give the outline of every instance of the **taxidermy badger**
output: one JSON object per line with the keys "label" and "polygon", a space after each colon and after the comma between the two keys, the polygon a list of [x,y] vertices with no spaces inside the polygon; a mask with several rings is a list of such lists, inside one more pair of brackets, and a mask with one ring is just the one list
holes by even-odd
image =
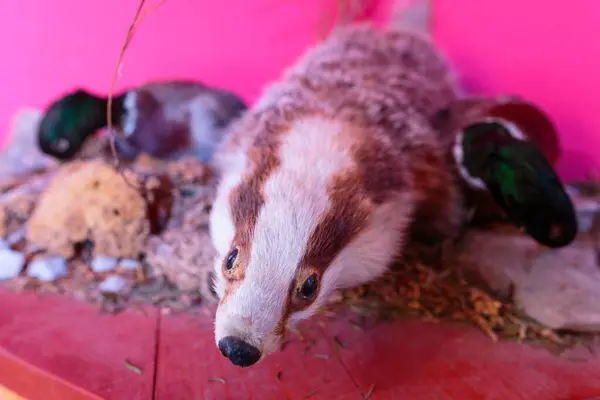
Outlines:
{"label": "taxidermy badger", "polygon": [[413,230],[441,238],[456,235],[463,222],[463,206],[453,167],[430,121],[431,116],[455,99],[458,93],[449,67],[427,37],[428,2],[420,1],[395,19],[394,26],[379,31],[369,26],[353,26],[341,29],[306,54],[276,82],[268,88],[253,108],[231,127],[231,132],[217,152],[216,159],[221,177],[210,221],[211,236],[218,255],[215,264],[215,291],[220,298],[215,323],[215,339],[220,352],[235,365],[245,367],[255,364],[279,348],[288,328],[312,315],[336,289],[356,286],[380,277],[400,254],[406,237]]}

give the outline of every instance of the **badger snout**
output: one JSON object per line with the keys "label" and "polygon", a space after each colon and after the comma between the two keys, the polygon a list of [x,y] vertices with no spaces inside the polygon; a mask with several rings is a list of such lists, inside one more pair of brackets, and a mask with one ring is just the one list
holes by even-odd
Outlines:
{"label": "badger snout", "polygon": [[218,341],[218,347],[221,354],[230,360],[234,365],[242,367],[248,367],[258,362],[261,357],[261,353],[259,349],[237,337],[232,336],[228,336]]}
{"label": "badger snout", "polygon": [[244,294],[243,285],[235,295],[225,303],[221,302],[217,310],[215,321],[215,343],[220,353],[235,365],[241,367],[248,367],[258,363],[267,356],[280,348],[282,339],[282,335],[277,329],[280,314],[279,307],[275,308],[253,303],[257,297],[249,298],[245,296],[237,297]]}

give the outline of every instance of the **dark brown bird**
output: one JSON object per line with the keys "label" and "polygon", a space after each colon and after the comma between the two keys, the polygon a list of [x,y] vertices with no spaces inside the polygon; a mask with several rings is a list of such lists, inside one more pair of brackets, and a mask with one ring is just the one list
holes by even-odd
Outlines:
{"label": "dark brown bird", "polygon": [[555,128],[548,117],[537,107],[513,97],[504,97],[495,99],[464,99],[456,101],[434,117],[434,124],[441,132],[444,139],[452,150],[452,156],[464,184],[472,190],[486,193],[514,224],[518,226],[540,244],[553,248],[569,245],[574,239],[578,230],[577,220],[573,204],[551,164],[558,158],[558,142]]}
{"label": "dark brown bird", "polygon": [[[209,87],[201,83],[190,81],[167,81],[149,83],[116,95],[112,102],[112,126],[118,131],[116,145],[121,157],[125,159],[132,159],[141,153],[162,159],[178,157],[184,155],[194,155],[206,162],[210,160],[215,147],[220,140],[230,122],[242,114],[248,108],[243,100],[229,91]],[[49,106],[39,126],[38,141],[40,149],[45,153],[61,160],[69,160],[76,156],[84,144],[97,130],[108,127],[107,112],[108,98],[97,95],[82,89],[78,89],[60,98]]]}

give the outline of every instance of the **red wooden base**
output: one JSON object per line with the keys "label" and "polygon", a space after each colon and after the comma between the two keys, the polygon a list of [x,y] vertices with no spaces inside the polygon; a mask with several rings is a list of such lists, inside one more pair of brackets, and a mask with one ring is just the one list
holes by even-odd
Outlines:
{"label": "red wooden base", "polygon": [[[462,399],[590,400],[600,395],[600,356],[592,360],[576,361],[551,355],[544,350],[511,343],[494,344],[478,331],[469,327],[407,320],[383,323],[360,330],[352,322],[353,316],[341,316],[332,322],[318,319],[302,329],[302,340],[295,334],[283,351],[248,369],[235,368],[220,355],[213,341],[211,315],[159,316],[154,309],[144,313],[129,311],[117,316],[99,315],[96,310],[63,297],[48,296],[40,297],[30,293],[17,294],[0,292],[0,345],[6,352],[0,350],[0,384],[29,400],[110,399],[156,399],[161,400],[214,399],[351,399],[360,399],[371,390],[370,400],[399,399]],[[142,371],[126,367],[126,360]]]}

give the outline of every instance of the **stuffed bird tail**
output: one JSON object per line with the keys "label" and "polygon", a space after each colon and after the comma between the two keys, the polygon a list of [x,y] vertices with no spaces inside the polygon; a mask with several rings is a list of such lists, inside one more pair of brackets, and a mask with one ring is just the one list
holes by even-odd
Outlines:
{"label": "stuffed bird tail", "polygon": [[489,191],[497,204],[502,208],[510,220],[539,243],[552,248],[567,246],[574,240],[578,230],[576,214],[572,202],[559,178],[546,158],[535,144],[517,134],[504,124],[490,121],[486,122],[474,123],[464,128],[458,138],[455,149],[455,155],[462,173],[472,185]]}

